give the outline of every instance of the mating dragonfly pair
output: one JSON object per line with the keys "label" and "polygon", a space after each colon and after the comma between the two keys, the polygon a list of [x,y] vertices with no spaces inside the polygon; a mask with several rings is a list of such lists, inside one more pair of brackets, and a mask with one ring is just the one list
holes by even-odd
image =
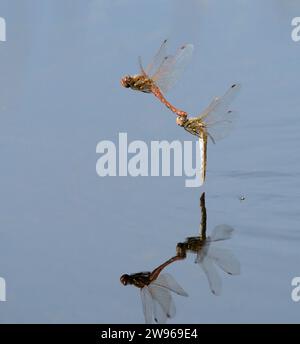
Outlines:
{"label": "mating dragonfly pair", "polygon": [[208,136],[214,144],[218,140],[228,135],[233,125],[236,113],[228,109],[231,102],[240,88],[239,84],[233,84],[223,97],[215,97],[210,104],[199,116],[192,118],[188,118],[188,113],[172,105],[164,96],[164,95],[177,81],[185,69],[192,55],[194,48],[192,44],[187,44],[181,47],[175,55],[167,55],[167,40],[165,40],[149,65],[144,69],[139,57],[140,70],[140,74],[131,76],[127,75],[121,79],[122,86],[146,93],[152,93],[173,112],[177,115],[176,123],[193,135],[198,136],[202,157],[202,183],[204,183],[206,174],[207,148]]}
{"label": "mating dragonfly pair", "polygon": [[120,279],[122,284],[126,285],[130,284],[140,288],[144,315],[146,323],[152,323],[154,318],[155,323],[165,323],[167,319],[175,316],[176,309],[171,292],[175,293],[182,296],[189,296],[170,274],[166,273],[161,273],[166,267],[175,262],[186,258],[189,252],[196,254],[195,263],[199,264],[206,276],[210,287],[211,292],[215,295],[220,295],[222,286],[221,279],[215,266],[216,265],[225,272],[231,275],[238,275],[240,272],[240,263],[230,251],[224,248],[217,246],[216,243],[222,241],[230,239],[235,229],[225,224],[216,226],[213,230],[210,236],[206,236],[206,224],[207,220],[205,202],[205,194],[203,193],[200,199],[201,218],[198,236],[189,237],[183,242],[177,244],[176,249],[176,255],[159,266],[151,272],[145,272],[135,273],[130,275],[126,274],[122,275]]}

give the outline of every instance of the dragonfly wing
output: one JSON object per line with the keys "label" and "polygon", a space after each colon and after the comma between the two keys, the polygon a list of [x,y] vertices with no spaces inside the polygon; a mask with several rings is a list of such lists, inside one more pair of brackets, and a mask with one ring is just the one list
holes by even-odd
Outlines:
{"label": "dragonfly wing", "polygon": [[167,320],[167,315],[160,305],[157,300],[154,299],[153,301],[154,317],[154,322],[158,324],[165,324]]}
{"label": "dragonfly wing", "polygon": [[225,224],[223,224],[216,226],[213,230],[209,240],[214,241],[226,240],[231,238],[234,230],[235,229],[230,226]]}
{"label": "dragonfly wing", "polygon": [[230,134],[234,127],[236,122],[236,119],[238,116],[236,111],[228,111],[224,116],[224,118],[211,124],[207,124],[206,126],[210,137],[211,137],[213,141],[218,141],[226,137]]}
{"label": "dragonfly wing", "polygon": [[143,308],[144,318],[145,316],[145,322],[146,324],[150,324],[152,323],[153,315],[153,300],[150,292],[148,286],[146,286],[141,289],[141,296]]}
{"label": "dragonfly wing", "polygon": [[160,286],[158,287],[164,288],[177,294],[183,296],[188,296],[188,294],[186,292],[170,274],[166,273],[159,275],[159,277],[151,284],[153,285]]}
{"label": "dragonfly wing", "polygon": [[208,240],[207,239],[204,245],[205,246],[200,247],[198,251],[196,251],[197,253],[195,261],[195,263],[201,264],[201,263],[206,256],[207,256],[210,246],[210,241]]}
{"label": "dragonfly wing", "polygon": [[222,119],[225,113],[229,110],[229,106],[231,103],[235,98],[239,91],[241,87],[240,84],[233,84],[229,89],[223,96],[219,97],[215,97],[208,107],[206,108],[200,116],[203,121],[207,124],[217,121]]}
{"label": "dragonfly wing", "polygon": [[221,279],[213,263],[213,260],[207,255],[203,257],[202,258],[199,263],[203,270],[208,280],[209,285],[212,293],[216,295],[220,295],[221,294],[222,284]]}
{"label": "dragonfly wing", "polygon": [[154,313],[155,321],[161,323],[165,322],[167,318],[171,318],[175,316],[176,311],[172,296],[169,290],[156,285],[152,283],[149,286],[149,290],[151,294],[154,301]]}
{"label": "dragonfly wing", "polygon": [[162,43],[158,51],[148,66],[144,69],[145,73],[149,76],[155,73],[159,68],[162,64],[164,60],[167,55],[167,51],[168,41],[166,38]]}
{"label": "dragonfly wing", "polygon": [[163,93],[167,92],[177,81],[180,77],[188,64],[192,56],[193,50],[194,48],[192,44],[186,44],[180,48],[174,56],[166,56],[164,60],[161,65],[152,78]]}
{"label": "dragonfly wing", "polygon": [[200,116],[200,120],[204,123],[214,140],[217,140],[223,138],[228,135],[232,128],[238,113],[229,110],[229,106],[237,94],[240,88],[240,84],[233,84],[223,97],[217,97],[213,99],[213,100],[204,112]]}
{"label": "dragonfly wing", "polygon": [[240,264],[236,257],[234,256],[232,252],[227,249],[222,248],[218,247],[211,247],[209,253],[209,255],[222,270],[227,273],[233,275],[239,275],[240,273]]}

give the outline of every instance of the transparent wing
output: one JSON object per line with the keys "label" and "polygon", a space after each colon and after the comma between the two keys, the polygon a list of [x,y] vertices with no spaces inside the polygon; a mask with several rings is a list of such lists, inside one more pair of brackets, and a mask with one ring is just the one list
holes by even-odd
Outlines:
{"label": "transparent wing", "polygon": [[210,245],[210,241],[206,240],[206,241],[203,247],[199,247],[201,248],[197,251],[197,257],[196,255],[195,263],[201,264],[202,260],[207,256]]}
{"label": "transparent wing", "polygon": [[209,256],[205,255],[200,259],[199,264],[203,270],[208,280],[209,285],[211,290],[213,294],[218,295],[222,294],[221,293],[222,286],[222,282],[220,277],[213,263],[213,261]]}
{"label": "transparent wing", "polygon": [[239,84],[233,84],[229,89],[222,97],[215,97],[208,107],[204,110],[200,116],[203,122],[207,124],[213,123],[223,118],[224,114],[229,110],[229,106],[232,101],[233,101],[241,87],[241,85]]}
{"label": "transparent wing", "polygon": [[158,51],[148,66],[144,69],[145,73],[149,76],[155,73],[159,68],[167,55],[167,48],[168,42],[166,38],[162,43]]}
{"label": "transparent wing", "polygon": [[180,48],[174,56],[166,56],[160,66],[156,72],[152,77],[152,78],[163,93],[167,92],[177,81],[180,77],[188,64],[191,58],[194,48],[192,44],[186,44]]}
{"label": "transparent wing", "polygon": [[235,111],[228,111],[224,116],[222,120],[215,122],[206,126],[208,131],[209,136],[212,140],[213,141],[218,141],[226,137],[230,134],[233,129],[235,125],[237,116],[237,112]]}
{"label": "transparent wing", "polygon": [[240,274],[240,264],[236,257],[234,256],[232,252],[227,249],[216,247],[210,247],[209,254],[209,255],[220,268],[227,273],[232,275],[236,275]]}
{"label": "transparent wing", "polygon": [[151,285],[155,285],[173,292],[179,295],[184,296],[188,296],[188,294],[186,292],[170,274],[166,273],[160,275],[159,276],[155,281],[151,283]]}
{"label": "transparent wing", "polygon": [[[155,321],[158,322],[165,322],[167,318],[171,318],[175,316],[176,311],[172,296],[169,290],[160,287],[151,283],[148,287],[154,301],[154,313]],[[159,310],[160,306],[161,308],[162,312]],[[155,302],[159,303],[156,306]]]}
{"label": "transparent wing", "polygon": [[146,285],[145,287],[141,289],[141,296],[143,308],[143,311],[145,319],[145,323],[150,324],[152,323],[153,315],[153,302],[151,294],[148,287]]}
{"label": "transparent wing", "polygon": [[219,225],[214,228],[210,237],[210,241],[217,241],[226,240],[231,238],[234,230],[235,229],[230,226],[225,224],[220,224],[222,225]]}
{"label": "transparent wing", "polygon": [[229,110],[229,106],[235,97],[238,92],[240,88],[240,84],[233,84],[223,97],[215,97],[208,107],[200,116],[200,120],[204,123],[213,139],[218,140],[223,138],[229,134],[232,129],[236,119],[237,113]]}
{"label": "transparent wing", "polygon": [[165,324],[167,320],[167,315],[163,309],[162,308],[160,304],[154,298],[153,300],[154,318],[154,322],[158,324]]}

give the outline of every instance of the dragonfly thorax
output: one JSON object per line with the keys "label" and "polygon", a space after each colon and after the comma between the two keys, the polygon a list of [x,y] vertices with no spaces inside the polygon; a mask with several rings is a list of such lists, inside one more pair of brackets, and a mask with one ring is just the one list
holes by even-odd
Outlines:
{"label": "dragonfly thorax", "polygon": [[176,251],[179,256],[184,257],[185,257],[188,251],[195,252],[201,250],[206,243],[206,239],[198,236],[196,237],[188,237],[184,243],[178,243],[176,247]]}
{"label": "dragonfly thorax", "polygon": [[121,79],[121,85],[124,87],[129,88],[147,93],[151,93],[152,92],[153,82],[151,79],[144,75],[137,75],[131,76],[127,75]]}
{"label": "dragonfly thorax", "polygon": [[193,135],[195,135],[199,137],[203,137],[206,133],[206,127],[201,118],[190,118],[185,121],[183,125],[184,129],[186,130]]}
{"label": "dragonfly thorax", "polygon": [[151,282],[150,279],[151,273],[149,272],[140,272],[142,273],[137,273],[129,275],[127,274],[122,275],[120,278],[120,280],[123,285],[127,285],[130,284],[135,286],[139,288],[143,288],[144,286],[149,284]]}

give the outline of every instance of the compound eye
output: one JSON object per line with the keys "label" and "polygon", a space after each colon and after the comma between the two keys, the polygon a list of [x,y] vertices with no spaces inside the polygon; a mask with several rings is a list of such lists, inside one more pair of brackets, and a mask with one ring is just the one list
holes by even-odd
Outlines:
{"label": "compound eye", "polygon": [[128,277],[130,277],[126,274],[124,275],[122,275],[120,279],[120,281],[123,285],[127,285],[128,283]]}
{"label": "compound eye", "polygon": [[130,86],[130,81],[128,76],[126,76],[122,78],[121,81],[121,85],[126,88],[129,88]]}

